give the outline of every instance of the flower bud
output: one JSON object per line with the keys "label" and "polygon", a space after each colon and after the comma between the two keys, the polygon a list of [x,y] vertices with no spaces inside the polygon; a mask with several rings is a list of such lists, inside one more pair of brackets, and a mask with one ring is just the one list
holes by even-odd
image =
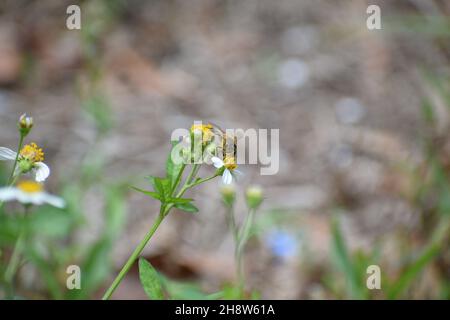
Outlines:
{"label": "flower bud", "polygon": [[235,201],[236,196],[236,192],[234,187],[231,185],[226,185],[222,187],[220,191],[222,196],[222,199],[223,201],[227,206],[232,207]]}
{"label": "flower bud", "polygon": [[33,167],[33,163],[28,159],[22,158],[24,159],[19,159],[18,163],[18,167],[21,173],[26,173],[30,171]]}
{"label": "flower bud", "polygon": [[33,126],[33,118],[31,117],[27,117],[26,114],[24,114],[20,116],[18,123],[18,128],[22,136],[27,136],[31,130]]}
{"label": "flower bud", "polygon": [[261,187],[257,186],[250,186],[246,191],[246,198],[247,206],[251,209],[256,209],[259,207],[263,200],[263,191]]}

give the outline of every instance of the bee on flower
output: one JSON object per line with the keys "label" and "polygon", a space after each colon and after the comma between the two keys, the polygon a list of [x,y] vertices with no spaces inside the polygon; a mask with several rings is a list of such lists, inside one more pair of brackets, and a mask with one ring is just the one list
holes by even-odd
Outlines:
{"label": "bee on flower", "polygon": [[37,182],[30,180],[20,181],[15,187],[6,187],[0,188],[0,201],[4,202],[11,201],[17,201],[23,204],[28,205],[39,205],[48,204],[58,208],[65,208],[65,201],[61,198],[50,194],[45,191],[43,185]]}
{"label": "bee on flower", "polygon": [[21,173],[24,174],[32,171],[35,175],[35,180],[38,182],[42,182],[46,180],[50,174],[50,170],[48,166],[44,163],[44,153],[42,149],[35,143],[31,143],[26,145],[20,150],[18,154],[14,151],[8,148],[4,147],[0,147],[0,161],[15,161],[17,157],[17,166],[15,174],[16,175]]}

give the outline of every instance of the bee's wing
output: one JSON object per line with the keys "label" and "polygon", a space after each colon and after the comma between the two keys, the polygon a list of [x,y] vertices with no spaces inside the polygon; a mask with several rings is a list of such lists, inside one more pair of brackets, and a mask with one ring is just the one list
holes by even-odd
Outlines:
{"label": "bee's wing", "polygon": [[214,132],[222,137],[225,136],[225,132],[220,126],[213,122],[208,122],[213,126],[213,130]]}
{"label": "bee's wing", "polygon": [[[213,127],[214,132],[221,138],[223,139],[222,141],[223,143],[221,147],[222,150],[228,150],[232,151],[233,155],[236,156],[237,150],[237,142],[243,138],[242,136],[233,135],[233,141],[231,145],[230,141],[231,143],[231,137],[227,137],[226,132],[225,130],[220,127],[220,126],[213,122],[209,122]],[[228,144],[230,145],[225,145]]]}

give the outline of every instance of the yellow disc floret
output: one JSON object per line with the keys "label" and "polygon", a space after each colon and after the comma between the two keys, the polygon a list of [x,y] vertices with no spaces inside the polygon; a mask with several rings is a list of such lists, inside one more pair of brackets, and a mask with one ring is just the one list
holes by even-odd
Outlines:
{"label": "yellow disc floret", "polygon": [[229,170],[233,170],[237,168],[237,166],[235,158],[233,156],[229,156],[227,155],[224,160],[224,166]]}
{"label": "yellow disc floret", "polygon": [[42,184],[33,181],[27,180],[26,181],[22,181],[17,184],[17,188],[22,191],[26,193],[38,193],[42,191],[43,189],[43,188]]}
{"label": "yellow disc floret", "polygon": [[27,145],[26,145],[21,149],[19,154],[21,158],[21,159],[25,159],[28,160],[33,163],[40,162],[44,161],[44,153],[42,149],[38,147],[36,143],[32,143]]}
{"label": "yellow disc floret", "polygon": [[212,132],[213,126],[210,124],[205,124],[207,125],[199,124],[193,124],[191,128],[191,132],[200,131],[202,134],[203,138],[203,142],[208,142],[213,136],[213,130]]}

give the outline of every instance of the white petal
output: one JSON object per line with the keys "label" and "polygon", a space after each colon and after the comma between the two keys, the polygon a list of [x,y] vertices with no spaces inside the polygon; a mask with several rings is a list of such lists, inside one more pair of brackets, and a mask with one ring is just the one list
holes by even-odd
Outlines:
{"label": "white petal", "polygon": [[225,170],[224,171],[222,177],[222,181],[223,183],[229,185],[227,184],[231,184],[232,180],[232,176],[231,172],[227,169]]}
{"label": "white petal", "polygon": [[61,198],[56,196],[45,193],[43,195],[43,201],[55,207],[59,208],[63,208],[65,207],[65,203],[64,199]]}
{"label": "white petal", "polygon": [[2,147],[0,147],[0,160],[15,160],[17,153],[12,150],[8,148]]}
{"label": "white petal", "polygon": [[44,163],[42,162],[38,162],[34,164],[36,172],[35,180],[38,182],[42,182],[45,181],[50,174],[50,170],[48,166]]}
{"label": "white petal", "polygon": [[217,157],[212,157],[211,160],[214,166],[214,167],[219,168],[223,167],[224,166],[224,162],[220,159]]}
{"label": "white petal", "polygon": [[18,201],[24,204],[31,204],[38,205],[42,204],[42,199],[41,194],[43,193],[37,193],[33,194],[29,193],[19,190],[17,190],[17,198],[16,196],[17,201]]}
{"label": "white petal", "polygon": [[16,188],[10,187],[0,188],[0,201],[9,201],[17,199],[18,191]]}

